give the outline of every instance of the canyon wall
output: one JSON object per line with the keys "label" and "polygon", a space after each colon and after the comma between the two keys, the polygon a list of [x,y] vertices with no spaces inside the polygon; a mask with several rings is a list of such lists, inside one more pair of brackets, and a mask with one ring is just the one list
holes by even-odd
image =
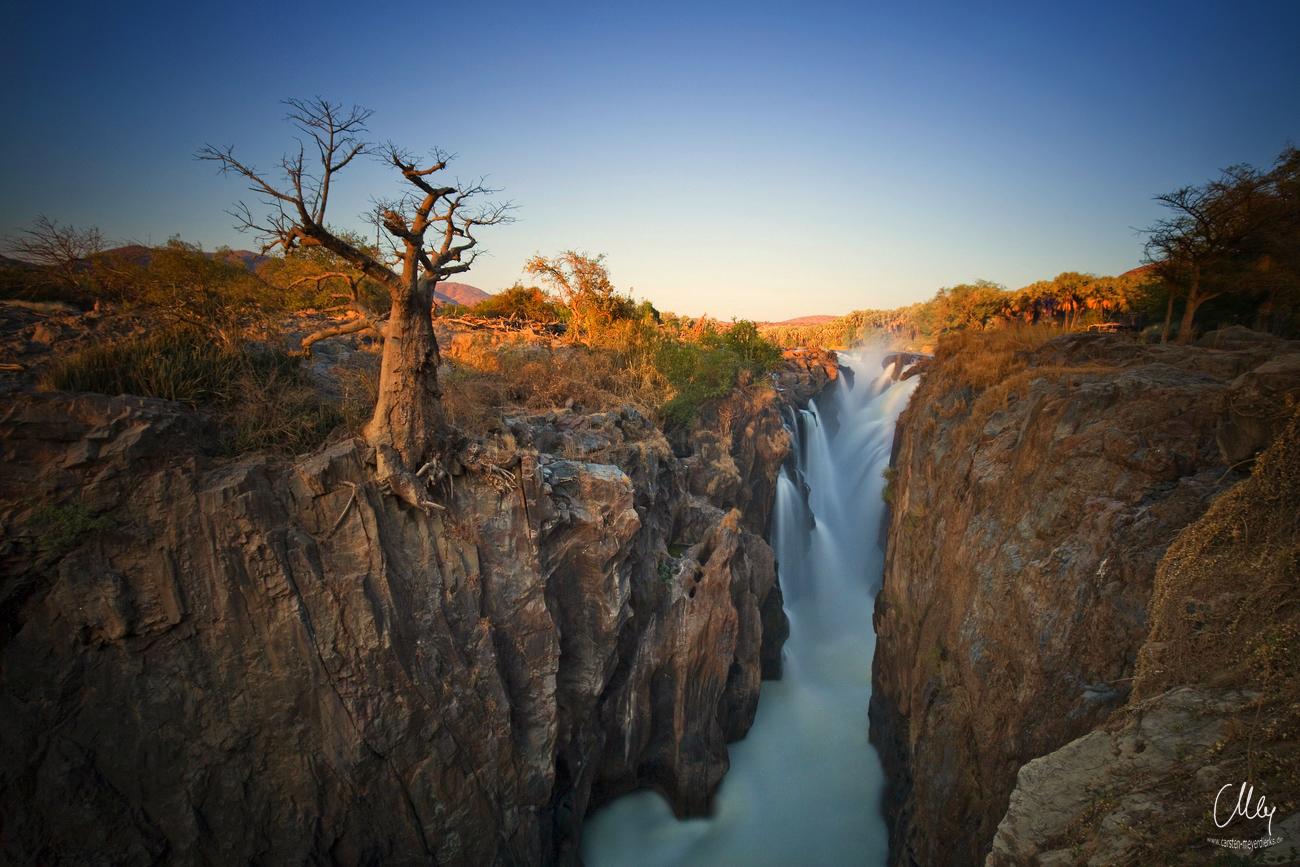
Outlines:
{"label": "canyon wall", "polygon": [[[891,829],[891,863],[898,865],[971,865],[985,862],[1009,804],[1021,803],[1019,822],[1033,826],[1045,803],[1011,799],[1019,775],[1040,781],[1054,776],[1030,764],[1110,722],[1118,739],[1151,623],[1148,613],[1158,566],[1174,539],[1249,471],[1252,459],[1287,425],[1287,397],[1300,392],[1300,345],[1234,329],[1210,335],[1194,347],[1146,346],[1108,335],[1072,335],[1002,360],[1009,372],[980,380],[970,358],[942,355],[929,364],[898,428],[885,583],[877,599],[872,731],[891,783],[885,806]],[[1219,708],[1204,715],[1227,714],[1218,692],[1173,697],[1147,723],[1172,731],[1188,708]],[[1016,854],[990,863],[1033,863],[1045,840],[1008,827],[997,852]],[[1203,739],[1213,727],[1207,723],[1187,736]],[[1168,692],[1186,682],[1176,678],[1162,686]],[[1079,773],[1101,772],[1085,762]]]}
{"label": "canyon wall", "polygon": [[438,496],[444,511],[413,511],[375,482],[374,455],[361,440],[343,438],[304,458],[216,458],[204,417],[163,401],[91,395],[11,395],[0,406],[4,472],[0,479],[0,681],[4,723],[0,750],[0,860],[13,864],[573,864],[583,817],[592,806],[636,787],[656,786],[682,816],[702,814],[728,765],[726,746],[752,724],[762,670],[777,670],[784,623],[772,552],[763,539],[777,473],[789,447],[781,414],[811,397],[837,375],[833,356],[792,356],[771,387],[746,389],[706,409],[696,432],[673,443],[636,411],[511,419],[491,440],[462,447]]}
{"label": "canyon wall", "polygon": [[992,867],[1018,867],[1048,863],[1163,865],[1196,864],[1252,853],[1260,864],[1300,863],[1300,669],[1300,405],[1295,405],[1287,428],[1257,460],[1249,477],[1218,498],[1205,515],[1181,531],[1158,566],[1149,613],[1149,635],[1140,652],[1131,702],[1100,728],[1022,767],[986,863]]}

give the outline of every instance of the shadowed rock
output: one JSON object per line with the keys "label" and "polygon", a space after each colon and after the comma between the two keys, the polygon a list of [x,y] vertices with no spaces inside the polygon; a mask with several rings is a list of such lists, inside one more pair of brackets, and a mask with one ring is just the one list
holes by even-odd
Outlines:
{"label": "shadowed rock", "polygon": [[1232,333],[1221,348],[1143,345],[1113,335],[1071,335],[1048,342],[1028,357],[1028,370],[1003,392],[989,393],[946,377],[944,365],[932,362],[899,423],[896,479],[884,587],[877,600],[872,732],[891,782],[887,805],[893,865],[973,865],[984,861],[1022,766],[1087,733],[1126,703],[1147,628],[1147,610],[1157,565],[1175,536],[1236,481],[1249,460],[1286,421],[1285,398],[1300,389],[1300,344]]}
{"label": "shadowed rock", "polygon": [[[743,735],[752,721],[764,658],[780,652],[772,551],[763,540],[773,484],[788,447],[781,424],[783,407],[809,399],[830,377],[821,367],[783,373],[783,391],[747,392],[709,410],[729,424],[697,433],[717,454],[677,458],[660,432],[635,412],[600,414],[563,430],[534,418],[510,421],[516,445],[486,445],[501,474],[457,467],[438,497],[446,512],[414,511],[376,484],[373,452],[350,438],[294,461],[258,454],[224,462],[210,457],[204,418],[168,402],[92,395],[12,396],[0,408],[5,470],[1,477],[0,701],[6,723],[0,761],[1,861],[14,864],[573,864],[587,808],[629,788],[652,785],[665,791],[683,816],[704,813],[727,763],[725,742]],[[564,460],[533,445],[567,438],[575,445]]]}

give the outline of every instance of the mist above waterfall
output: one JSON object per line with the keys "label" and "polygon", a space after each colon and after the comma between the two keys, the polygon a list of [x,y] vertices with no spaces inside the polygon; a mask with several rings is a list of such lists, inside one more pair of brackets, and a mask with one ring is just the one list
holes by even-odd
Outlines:
{"label": "mist above waterfall", "polygon": [[867,739],[873,651],[872,604],[881,581],[884,559],[879,530],[884,514],[882,491],[896,421],[916,381],[894,383],[881,368],[884,352],[840,353],[841,364],[853,370],[820,400],[791,419],[794,445],[778,483],[770,540],[776,552],[791,632],[784,649],[784,679],[765,683],[754,725],[743,740],[730,746],[731,769],[721,784],[711,818],[678,821],[660,795],[645,790],[617,800],[585,823],[582,857],[588,867],[627,867],[821,864],[884,864],[888,839],[879,806],[884,780],[876,752]]}

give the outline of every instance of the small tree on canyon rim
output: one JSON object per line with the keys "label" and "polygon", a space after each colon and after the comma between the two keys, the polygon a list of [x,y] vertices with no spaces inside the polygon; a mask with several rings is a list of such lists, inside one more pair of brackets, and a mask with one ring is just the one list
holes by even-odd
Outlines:
{"label": "small tree on canyon rim", "polygon": [[1255,296],[1269,310],[1292,307],[1300,287],[1300,259],[1296,254],[1300,232],[1300,150],[1288,146],[1279,156],[1272,171],[1264,172],[1246,164],[1226,168],[1218,179],[1155,197],[1173,213],[1145,230],[1147,261],[1154,265],[1153,271],[1171,290],[1162,341],[1169,338],[1175,299],[1179,296],[1186,298],[1178,342],[1190,340],[1195,314],[1202,304],[1222,295]]}
{"label": "small tree on canyon rim", "polygon": [[[240,230],[257,232],[266,253],[278,247],[286,253],[309,247],[324,247],[388,290],[392,300],[388,318],[379,324],[384,342],[376,408],[364,434],[376,448],[379,473],[405,501],[426,508],[432,506],[424,483],[418,477],[436,461],[447,440],[448,427],[443,414],[437,372],[439,353],[431,316],[436,283],[469,270],[477,254],[476,229],[509,221],[509,205],[480,203],[491,192],[482,182],[446,184],[439,179],[452,157],[436,148],[423,160],[392,143],[375,144],[363,138],[371,111],[353,105],[352,109],[318,98],[311,100],[286,100],[288,119],[303,135],[296,150],[281,158],[275,178],[234,157],[232,147],[205,146],[196,156],[219,163],[221,171],[241,175],[269,209],[265,218],[257,218],[242,202],[234,213]],[[372,156],[401,174],[403,191],[393,199],[376,199],[373,219],[389,233],[392,256],[386,260],[353,242],[347,234],[327,227],[326,212],[336,175],[361,156]]]}

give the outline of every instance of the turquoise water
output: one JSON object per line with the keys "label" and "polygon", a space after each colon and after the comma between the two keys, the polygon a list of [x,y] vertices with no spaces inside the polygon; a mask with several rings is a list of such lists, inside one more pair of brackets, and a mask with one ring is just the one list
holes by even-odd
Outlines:
{"label": "turquoise water", "polygon": [[877,754],[867,739],[874,635],[870,616],[885,564],[879,541],[884,506],[881,497],[895,423],[916,381],[893,383],[881,369],[882,353],[841,353],[841,363],[855,371],[850,384],[845,377],[824,401],[824,409],[813,402],[798,422],[794,456],[779,479],[771,533],[792,631],[785,647],[784,678],[764,683],[754,726],[743,740],[729,746],[731,768],[719,788],[713,817],[679,822],[661,796],[649,791],[633,793],[605,807],[585,823],[581,855],[587,867],[781,867],[792,865],[884,865],[887,855],[887,835],[880,809],[884,780]]}

